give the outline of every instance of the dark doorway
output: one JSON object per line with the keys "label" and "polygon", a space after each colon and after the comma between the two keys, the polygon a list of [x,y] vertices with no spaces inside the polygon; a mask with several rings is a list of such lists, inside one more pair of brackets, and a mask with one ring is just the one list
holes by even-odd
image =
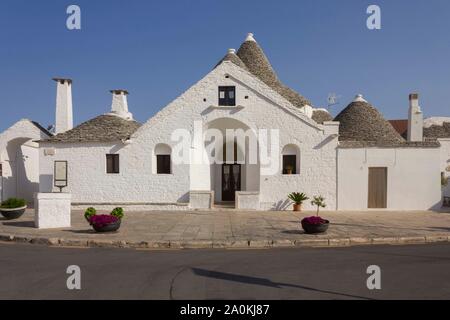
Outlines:
{"label": "dark doorway", "polygon": [[372,168],[369,168],[369,172],[368,201],[368,208],[387,208],[387,168],[383,167],[376,167]]}
{"label": "dark doorway", "polygon": [[241,164],[222,164],[222,201],[235,201],[235,192],[241,190]]}

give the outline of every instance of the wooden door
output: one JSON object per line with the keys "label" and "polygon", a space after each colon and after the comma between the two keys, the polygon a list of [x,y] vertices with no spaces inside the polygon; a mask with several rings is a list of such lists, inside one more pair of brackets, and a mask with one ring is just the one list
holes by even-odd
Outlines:
{"label": "wooden door", "polygon": [[368,199],[368,208],[387,208],[387,168],[383,167],[375,167],[373,168],[369,168]]}
{"label": "wooden door", "polygon": [[222,201],[235,201],[235,192],[240,191],[241,179],[241,164],[223,164],[222,169]]}

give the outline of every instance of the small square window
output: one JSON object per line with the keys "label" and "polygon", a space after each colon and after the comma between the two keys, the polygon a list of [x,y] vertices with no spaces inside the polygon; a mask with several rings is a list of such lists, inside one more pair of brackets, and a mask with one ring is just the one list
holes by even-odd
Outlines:
{"label": "small square window", "polygon": [[119,167],[119,155],[117,154],[107,154],[106,157],[106,165],[107,173],[110,174],[117,174],[120,172]]}
{"label": "small square window", "polygon": [[170,174],[171,172],[171,162],[170,155],[158,155],[156,156],[157,160],[157,174]]}
{"label": "small square window", "polygon": [[219,89],[219,106],[234,106],[236,105],[235,96],[235,86],[220,86]]}

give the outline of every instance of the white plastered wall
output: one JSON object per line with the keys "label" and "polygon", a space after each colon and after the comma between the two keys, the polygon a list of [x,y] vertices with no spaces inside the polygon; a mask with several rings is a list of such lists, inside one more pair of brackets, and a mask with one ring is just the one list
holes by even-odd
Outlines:
{"label": "white plastered wall", "polygon": [[449,178],[449,182],[448,182],[447,186],[443,187],[442,192],[443,192],[443,196],[450,197],[450,138],[446,138],[448,139],[439,139],[439,141],[441,145],[441,168],[440,172],[444,172],[445,176]]}
{"label": "white plastered wall", "polygon": [[[259,185],[261,209],[290,209],[290,202],[286,200],[289,193],[295,191],[305,192],[311,196],[320,194],[325,196],[329,209],[336,209],[336,155],[337,137],[325,133],[324,126],[318,125],[290,103],[246,71],[229,62],[224,62],[149,120],[134,134],[130,145],[93,143],[89,144],[41,144],[41,193],[52,189],[53,160],[69,160],[69,191],[73,193],[72,202],[108,203],[112,202],[165,203],[188,202],[189,190],[212,189],[210,167],[194,168],[187,164],[173,164],[173,172],[169,175],[157,175],[152,173],[152,156],[155,145],[162,143],[169,145],[173,150],[177,143],[171,139],[172,132],[180,128],[192,133],[195,121],[200,121],[204,126],[212,121],[224,118],[235,119],[254,129],[279,129],[279,167],[275,174],[261,175]],[[300,174],[288,176],[281,174],[281,151],[286,144],[294,144],[300,148]],[[236,85],[236,108],[218,108],[218,85]],[[105,153],[120,153],[120,174],[107,176],[105,169]],[[55,156],[45,156],[43,150],[49,147],[55,147]],[[310,209],[310,204],[306,202],[305,207]]]}
{"label": "white plastered wall", "polygon": [[38,191],[39,177],[39,153],[38,144],[32,141],[48,137],[45,133],[30,121],[26,119],[22,119],[6,130],[0,136],[0,162],[2,165],[3,175],[0,179],[0,201],[6,200],[7,198],[14,197],[24,198],[27,202],[32,203],[33,199],[33,194]]}
{"label": "white plastered wall", "polygon": [[368,210],[368,167],[387,167],[388,180],[387,193],[387,210],[421,210],[438,209],[441,204],[440,172],[439,168],[440,158],[440,148],[389,148],[347,149],[339,148],[338,153],[338,210]]}

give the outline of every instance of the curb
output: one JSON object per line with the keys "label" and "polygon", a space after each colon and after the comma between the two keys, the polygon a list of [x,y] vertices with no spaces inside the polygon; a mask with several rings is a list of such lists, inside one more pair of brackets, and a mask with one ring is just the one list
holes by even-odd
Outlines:
{"label": "curb", "polygon": [[31,244],[61,247],[78,247],[111,248],[158,249],[248,249],[275,248],[314,247],[341,247],[371,245],[396,245],[419,244],[426,244],[442,242],[450,242],[450,236],[441,235],[433,236],[388,237],[376,237],[372,238],[358,237],[343,238],[295,239],[239,240],[203,240],[181,241],[172,240],[130,242],[126,241],[100,240],[88,239],[90,240],[58,238],[48,238],[28,236],[16,236],[8,234],[0,234],[0,242],[6,242],[27,243]]}

